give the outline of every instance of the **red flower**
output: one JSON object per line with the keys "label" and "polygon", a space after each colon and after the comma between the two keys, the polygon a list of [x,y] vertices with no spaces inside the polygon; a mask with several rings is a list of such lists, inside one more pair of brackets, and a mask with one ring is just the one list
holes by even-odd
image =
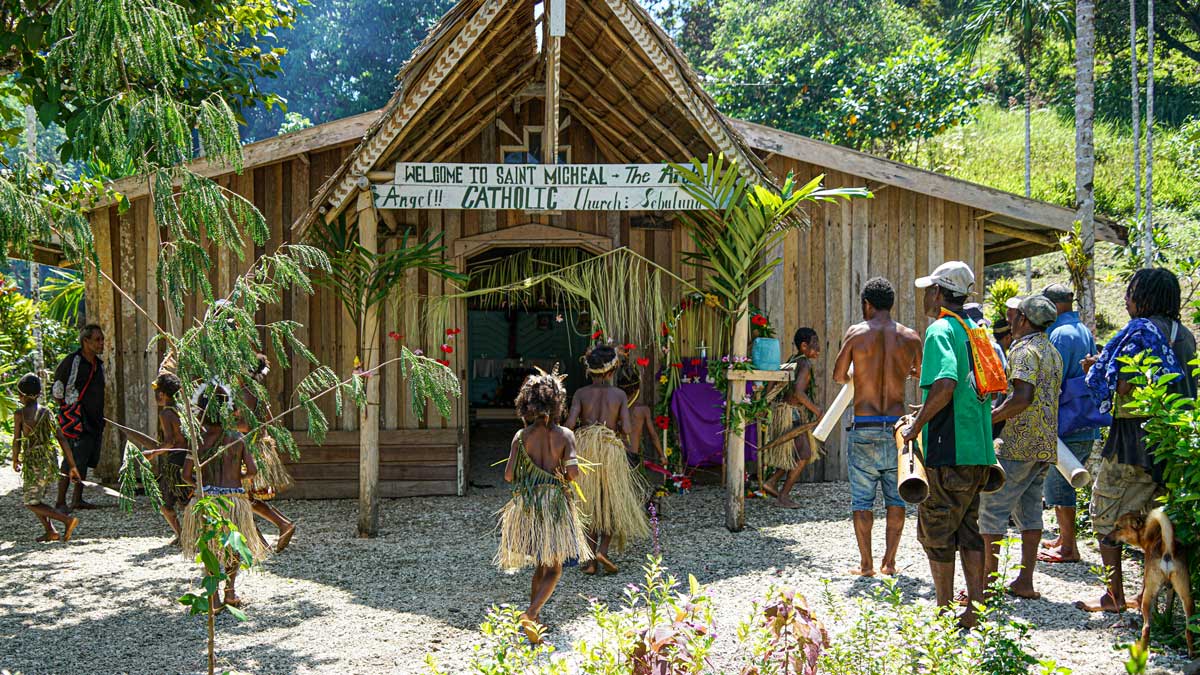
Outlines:
{"label": "red flower", "polygon": [[698,358],[694,358],[690,360],[690,365],[694,366],[698,366],[701,364],[701,360]]}
{"label": "red flower", "polygon": [[591,339],[595,340],[599,339],[602,335],[602,330],[598,330],[591,335]]}
{"label": "red flower", "polygon": [[669,335],[669,329],[666,323],[662,323],[661,326],[661,334],[664,338],[665,337]]}
{"label": "red flower", "polygon": [[457,328],[453,328],[445,330],[446,336],[455,336],[461,333],[463,329]]}
{"label": "red flower", "polygon": [[637,364],[642,367],[647,367],[650,363],[650,359],[647,357],[640,357],[635,360]]}
{"label": "red flower", "polygon": [[447,344],[441,344],[440,349],[443,353],[448,354],[453,353],[454,350],[453,347]]}
{"label": "red flower", "polygon": [[435,362],[445,367],[449,368],[451,363],[447,360],[441,359],[436,359]]}
{"label": "red flower", "polygon": [[388,337],[395,341],[401,341],[405,336],[398,333],[394,331],[388,332]]}
{"label": "red flower", "polygon": [[623,349],[627,352],[631,352],[637,349],[637,345],[632,343],[627,343],[623,345]]}
{"label": "red flower", "polygon": [[660,415],[655,418],[655,423],[657,427],[661,430],[665,430],[669,428],[670,422],[670,418],[664,415]]}
{"label": "red flower", "polygon": [[768,321],[766,317],[760,314],[752,317],[751,323],[756,326],[762,327],[767,325]]}
{"label": "red flower", "polygon": [[680,363],[673,363],[672,362],[671,367],[677,369],[682,369],[684,364]]}

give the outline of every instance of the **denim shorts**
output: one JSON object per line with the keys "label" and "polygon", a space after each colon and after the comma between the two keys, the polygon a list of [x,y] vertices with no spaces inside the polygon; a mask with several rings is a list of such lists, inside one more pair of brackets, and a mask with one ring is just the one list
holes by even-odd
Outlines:
{"label": "denim shorts", "polygon": [[[1057,470],[1051,470],[1047,476],[1044,486],[1044,497],[1047,505],[1053,507],[1060,507],[1077,508],[1077,492]],[[1091,440],[1065,442],[1068,448],[1084,467],[1092,452],[1095,442]]]}
{"label": "denim shorts", "polygon": [[1007,533],[1010,514],[1021,532],[1043,529],[1042,508],[1043,486],[1046,477],[1052,466],[1049,462],[1019,461],[1000,458],[999,461],[1005,472],[1005,484],[999,491],[981,494],[979,513],[979,531],[985,535],[1003,535]]}
{"label": "denim shorts", "polygon": [[871,511],[874,506],[877,484],[882,488],[885,507],[904,507],[905,503],[898,493],[897,481],[898,456],[893,429],[887,426],[852,429],[848,436],[848,470],[850,486],[852,511]]}

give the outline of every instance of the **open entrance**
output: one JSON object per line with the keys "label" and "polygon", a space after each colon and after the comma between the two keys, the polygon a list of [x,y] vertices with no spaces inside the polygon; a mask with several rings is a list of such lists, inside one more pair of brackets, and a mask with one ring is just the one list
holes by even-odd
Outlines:
{"label": "open entrance", "polygon": [[[581,358],[586,350],[592,330],[592,320],[587,311],[561,302],[559,290],[548,283],[505,294],[492,294],[471,298],[468,302],[468,388],[472,423],[500,422],[510,428],[515,424],[514,402],[524,378],[538,368],[550,372],[557,365],[560,372],[567,374],[566,386],[569,394],[587,382]],[[580,248],[567,246],[538,248],[494,248],[469,259],[466,264],[472,290],[501,287],[591,258],[592,254]]]}

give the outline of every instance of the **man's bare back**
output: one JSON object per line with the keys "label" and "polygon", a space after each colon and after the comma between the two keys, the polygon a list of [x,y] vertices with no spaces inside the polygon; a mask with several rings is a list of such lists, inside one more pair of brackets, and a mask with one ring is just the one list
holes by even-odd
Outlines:
{"label": "man's bare back", "polygon": [[905,398],[906,380],[920,370],[921,340],[915,331],[892,320],[886,313],[880,312],[870,319],[852,326],[848,329],[834,368],[834,381],[842,385],[849,381],[848,369],[853,364],[853,380],[855,392],[855,415],[860,417],[869,416],[901,416],[905,414]]}
{"label": "man's bare back", "polygon": [[610,429],[627,434],[632,433],[632,424],[628,408],[628,398],[624,391],[610,384],[595,384],[582,387],[575,393],[566,426],[572,428],[597,424],[602,424]]}

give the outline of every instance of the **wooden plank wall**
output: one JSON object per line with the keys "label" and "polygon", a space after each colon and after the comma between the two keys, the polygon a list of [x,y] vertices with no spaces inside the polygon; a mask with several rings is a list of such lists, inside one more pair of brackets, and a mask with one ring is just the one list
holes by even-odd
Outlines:
{"label": "wooden plank wall", "polygon": [[[824,345],[817,395],[826,403],[834,393],[828,376],[842,333],[859,318],[858,292],[869,276],[886,275],[898,289],[896,316],[901,322],[923,330],[911,281],[946,259],[966,259],[981,271],[984,239],[971,208],[893,188],[871,185],[876,199],[808,208],[812,228],[791,234],[778,249],[784,263],[758,300],[771,316],[786,351],[796,327],[815,326]],[[462,493],[468,464],[465,395],[447,420],[428,407],[419,419],[412,409],[411,395],[393,366],[381,374],[381,460],[385,468],[381,489],[385,496]],[[383,211],[380,250],[395,248],[405,229],[417,237],[441,231],[449,251],[456,240],[533,223],[608,237],[693,282],[698,274],[681,260],[692,244],[682,229],[647,230],[630,227],[631,213],[530,214],[512,211]],[[221,294],[258,258],[293,240],[292,224],[302,215],[315,191],[345,158],[351,146],[339,146],[257,167],[240,176],[221,176],[217,181],[253,201],[267,218],[271,239],[263,247],[248,246],[243,260],[232,254],[220,256],[210,278]],[[88,282],[88,309],[110,336],[108,395],[110,414],[123,423],[152,433],[154,418],[147,391],[162,354],[145,349],[151,333],[149,320],[102,282]],[[123,215],[113,207],[92,214],[102,266],[155,318],[168,316],[158,299],[153,266],[160,234],[144,197]],[[410,272],[383,311],[379,340],[384,361],[398,357],[400,341],[437,358],[443,340],[452,345],[451,367],[465,381],[468,334],[447,340],[445,329],[465,327],[465,304],[454,306],[446,326],[422,326],[413,297],[448,292],[448,283],[423,271]],[[331,422],[329,447],[317,449],[302,435],[305,453],[294,469],[300,485],[294,497],[354,496],[357,492],[356,414],[349,405],[337,416],[331,396],[319,404]],[[353,323],[334,296],[320,287],[313,296],[291,292],[280,305],[264,309],[259,320],[295,319],[304,326],[300,334],[321,361],[347,377],[357,352]],[[605,153],[577,118],[563,133],[561,143],[570,145],[573,163],[622,162],[611,144]],[[518,144],[494,122],[449,162],[500,162],[499,146]],[[840,432],[833,437],[826,457],[806,472],[805,480],[839,480],[846,476],[845,453]],[[291,406],[294,387],[308,372],[303,364],[290,369],[274,368],[269,383],[277,411]],[[540,102],[502,108],[497,119],[514,132],[541,124]],[[777,156],[769,162],[779,177],[793,170],[801,181],[821,173],[819,167]],[[865,185],[859,177],[829,172],[824,183],[829,187]],[[191,300],[184,322],[204,313],[203,303]],[[297,432],[305,429],[303,414],[292,414],[288,423]],[[116,461],[115,437],[108,442],[109,463]],[[672,284],[667,293],[677,300],[681,289]],[[644,400],[651,401],[654,387],[646,386]]]}
{"label": "wooden plank wall", "polygon": [[[123,287],[142,309],[120,296],[106,281],[92,277],[87,284],[89,320],[101,324],[108,337],[106,414],[123,424],[154,435],[156,418],[150,385],[163,355],[160,348],[146,349],[153,332],[151,321],[167,320],[166,308],[157,297],[156,265],[160,236],[148,198],[135,199],[126,213],[120,215],[114,205],[91,214],[102,269]],[[219,295],[228,293],[235,277],[249,269],[259,257],[275,252],[279,245],[294,242],[292,225],[305,211],[316,190],[341,163],[352,147],[343,145],[247,170],[242,176],[218,176],[217,182],[252,201],[266,218],[270,239],[259,247],[248,241],[242,258],[230,251],[216,257],[209,277]],[[381,434],[381,456],[385,468],[380,491],[386,496],[453,494],[457,491],[457,420],[450,421],[451,435],[446,434],[447,421],[417,422],[400,390],[394,367],[383,377],[384,430],[417,429],[416,435]],[[320,286],[312,297],[297,290],[286,295],[281,304],[263,308],[257,319],[262,322],[293,318],[303,326],[299,334],[321,362],[330,366],[342,377],[349,377],[357,351],[353,325],[334,296]],[[316,447],[304,433],[299,434],[303,462],[294,468],[298,485],[291,497],[351,497],[357,495],[357,446],[346,441],[354,434],[357,416],[350,404],[337,417],[332,396],[320,402],[332,429],[326,447],[339,449],[335,454]],[[296,404],[291,392],[309,371],[307,364],[289,356],[294,366],[288,370],[274,363],[268,382],[275,411],[281,412]],[[105,478],[113,478],[119,461],[119,437],[111,432],[105,438]],[[385,334],[394,329],[404,334],[404,321],[389,322],[396,310],[389,304],[381,339],[391,357],[398,353],[397,343]],[[194,297],[185,306],[184,326],[205,313],[207,306]],[[302,433],[306,428],[305,415],[296,412],[288,417],[289,428]],[[406,341],[410,347],[434,352],[439,344],[428,344],[415,335]],[[418,280],[423,292],[428,281],[422,278]],[[310,459],[318,468],[305,468]]]}
{"label": "wooden plank wall", "polygon": [[[927,323],[918,305],[913,281],[946,260],[965,260],[979,275],[983,268],[983,231],[972,208],[897,188],[872,184],[857,176],[830,171],[786,157],[774,156],[769,161],[770,169],[781,178],[791,171],[803,183],[824,172],[826,187],[869,187],[875,198],[807,207],[811,228],[788,235],[782,247],[783,264],[761,293],[763,305],[771,317],[786,353],[790,350],[793,333],[801,326],[813,327],[821,339],[822,355],[818,365],[817,402],[824,407],[838,392],[831,380],[832,366],[847,327],[861,320],[859,294],[869,277],[886,276],[897,290],[894,319],[923,333]],[[844,432],[839,428],[827,442],[824,457],[806,470],[802,481],[845,480],[847,472]],[[918,401],[916,385],[910,385],[909,400]]]}

